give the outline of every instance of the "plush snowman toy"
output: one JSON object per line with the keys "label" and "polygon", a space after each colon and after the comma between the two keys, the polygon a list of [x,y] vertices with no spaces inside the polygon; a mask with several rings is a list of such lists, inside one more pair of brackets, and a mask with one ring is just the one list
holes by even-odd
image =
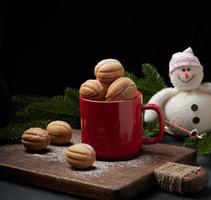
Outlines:
{"label": "plush snowman toy", "polygon": [[[204,75],[202,66],[199,60],[193,53],[192,49],[190,47],[183,51],[173,54],[169,64],[169,74],[171,82],[174,87],[172,88],[166,88],[158,92],[152,96],[148,103],[154,103],[160,105],[163,110],[166,120],[173,123],[185,128],[190,131],[196,129],[199,133],[210,132],[211,130],[211,83],[205,83],[201,84]],[[154,111],[147,110],[144,115],[145,122],[151,122],[157,117]]]}

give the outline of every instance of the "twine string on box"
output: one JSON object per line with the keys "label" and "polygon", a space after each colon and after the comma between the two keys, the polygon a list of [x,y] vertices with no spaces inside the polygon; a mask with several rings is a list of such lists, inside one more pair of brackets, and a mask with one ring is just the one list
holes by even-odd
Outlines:
{"label": "twine string on box", "polygon": [[183,193],[182,188],[183,178],[191,174],[196,174],[197,171],[201,169],[201,167],[194,166],[176,163],[171,162],[167,162],[167,163],[156,169],[155,170],[154,172],[158,185],[165,190],[172,192],[178,192],[182,194]]}

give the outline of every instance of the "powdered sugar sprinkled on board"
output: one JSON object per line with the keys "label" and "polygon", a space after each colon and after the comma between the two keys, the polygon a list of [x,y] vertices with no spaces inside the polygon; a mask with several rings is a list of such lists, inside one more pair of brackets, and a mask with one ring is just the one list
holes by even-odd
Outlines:
{"label": "powdered sugar sprinkled on board", "polygon": [[49,151],[45,153],[39,154],[38,153],[30,154],[31,155],[34,157],[37,157],[44,158],[51,162],[66,162],[65,152],[67,149],[67,147],[55,146],[50,146],[49,149]]}
{"label": "powdered sugar sprinkled on board", "polygon": [[[124,168],[129,166],[134,169],[143,166],[148,163],[152,162],[155,158],[156,155],[144,154],[140,155],[139,159],[135,158],[130,160],[122,161],[111,161],[113,162],[107,161],[102,161],[96,160],[91,168],[86,170],[77,170],[73,169],[70,171],[74,171],[74,175],[78,177],[95,177],[102,176],[106,175],[110,171],[116,169],[117,166],[119,169]],[[50,146],[48,152],[42,154],[34,153],[28,154],[29,156],[43,158],[41,159],[46,159],[50,162],[59,162],[64,163],[68,161],[66,161],[65,152],[68,147],[54,146]]]}

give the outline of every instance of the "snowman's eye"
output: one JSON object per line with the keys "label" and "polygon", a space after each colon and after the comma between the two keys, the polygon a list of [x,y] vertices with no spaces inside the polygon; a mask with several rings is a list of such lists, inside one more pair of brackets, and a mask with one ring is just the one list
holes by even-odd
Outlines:
{"label": "snowman's eye", "polygon": [[187,71],[190,71],[190,68],[187,68]]}
{"label": "snowman's eye", "polygon": [[185,72],[187,70],[183,68],[182,71]]}

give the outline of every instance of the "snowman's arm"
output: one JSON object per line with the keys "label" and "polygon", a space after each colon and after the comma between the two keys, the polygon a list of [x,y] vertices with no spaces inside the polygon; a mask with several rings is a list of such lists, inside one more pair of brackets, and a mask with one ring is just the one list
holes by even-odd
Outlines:
{"label": "snowman's arm", "polygon": [[[175,95],[178,91],[177,89],[173,88],[166,88],[164,89],[163,89],[152,96],[148,103],[149,104],[156,104],[160,106],[162,109],[163,107],[168,100]],[[157,116],[156,112],[152,110],[146,110],[144,116],[144,117],[145,122],[151,122],[155,120]]]}
{"label": "snowman's arm", "polygon": [[206,83],[201,84],[198,88],[199,91],[206,93],[211,94],[211,83],[208,82]]}

